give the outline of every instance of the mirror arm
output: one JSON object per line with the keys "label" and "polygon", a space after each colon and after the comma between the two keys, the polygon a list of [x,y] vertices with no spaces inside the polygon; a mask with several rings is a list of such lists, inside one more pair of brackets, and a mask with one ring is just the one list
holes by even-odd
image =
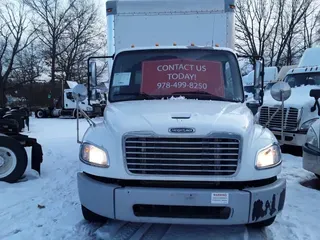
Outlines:
{"label": "mirror arm", "polygon": [[89,125],[94,127],[96,126],[96,122],[95,124],[90,117],[79,107],[79,101],[77,98],[76,103],[76,108],[77,106],[76,110],[77,114],[76,112],[77,118],[77,143],[83,144],[82,143],[82,141],[80,141],[79,126],[79,110],[80,112],[85,118],[89,124]]}

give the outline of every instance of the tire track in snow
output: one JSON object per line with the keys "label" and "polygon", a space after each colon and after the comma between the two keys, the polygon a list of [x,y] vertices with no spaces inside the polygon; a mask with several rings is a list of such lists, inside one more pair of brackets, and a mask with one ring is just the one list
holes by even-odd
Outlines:
{"label": "tire track in snow", "polygon": [[274,238],[272,233],[269,228],[263,229],[256,229],[244,226],[238,226],[232,227],[224,226],[220,227],[216,226],[186,226],[165,224],[137,223],[112,220],[106,224],[102,225],[88,223],[84,221],[79,222],[75,227],[73,233],[68,235],[69,236],[62,239],[70,239],[70,237],[81,236],[82,239],[91,240],[106,240],[104,239],[113,240],[155,240],[179,238],[192,239],[198,235],[198,239],[207,239],[214,236],[215,237],[232,240],[240,239],[247,240],[273,240]]}
{"label": "tire track in snow", "polygon": [[165,235],[171,226],[170,224],[144,224],[139,231],[137,231],[135,235],[130,238],[130,240],[161,240]]}
{"label": "tire track in snow", "polygon": [[94,235],[95,239],[103,239],[122,240],[130,240],[133,235],[145,224],[141,223],[123,222],[119,221],[111,221],[106,224],[100,228],[95,231]]}
{"label": "tire track in snow", "polygon": [[166,225],[162,224],[153,224],[147,233],[143,236],[143,240],[151,240],[155,239],[156,240],[160,240],[165,236],[169,229],[170,229],[171,225],[167,224]]}
{"label": "tire track in snow", "polygon": [[248,227],[247,226],[244,235],[244,240],[252,240],[250,239],[257,240],[273,240],[274,238],[272,234],[268,228],[256,229]]}
{"label": "tire track in snow", "polygon": [[101,239],[124,240],[161,240],[165,235],[169,229],[171,225],[169,224],[161,224],[139,223],[126,222],[116,221],[110,221],[109,223],[103,226],[96,231],[94,235],[96,239]]}
{"label": "tire track in snow", "polygon": [[123,225],[112,239],[115,240],[130,240],[133,235],[140,229],[143,224],[144,223],[135,223],[129,222]]}
{"label": "tire track in snow", "polygon": [[63,240],[76,239],[90,240],[94,240],[96,239],[95,232],[102,227],[103,227],[104,224],[103,223],[99,223],[95,224],[87,222],[84,220],[83,220],[79,222],[73,227],[72,231],[66,234],[59,239]]}

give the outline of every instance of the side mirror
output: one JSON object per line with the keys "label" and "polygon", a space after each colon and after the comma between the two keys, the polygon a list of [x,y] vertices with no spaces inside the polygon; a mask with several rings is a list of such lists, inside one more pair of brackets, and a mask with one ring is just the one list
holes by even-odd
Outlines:
{"label": "side mirror", "polygon": [[96,62],[91,62],[89,65],[89,82],[91,87],[93,87],[97,86],[97,81],[96,66]]}
{"label": "side mirror", "polygon": [[263,91],[263,79],[264,69],[263,62],[260,60],[255,60],[254,71],[254,99],[258,101],[262,101],[262,96],[261,91]]}
{"label": "side mirror", "polygon": [[87,89],[83,84],[79,84],[73,88],[72,91],[72,95],[74,99],[75,99],[79,102],[84,101],[87,97]]}
{"label": "side mirror", "polygon": [[291,94],[291,88],[289,84],[285,82],[279,82],[275,84],[274,84],[271,89],[271,95],[274,100],[281,102],[283,101],[283,102],[290,98]]}

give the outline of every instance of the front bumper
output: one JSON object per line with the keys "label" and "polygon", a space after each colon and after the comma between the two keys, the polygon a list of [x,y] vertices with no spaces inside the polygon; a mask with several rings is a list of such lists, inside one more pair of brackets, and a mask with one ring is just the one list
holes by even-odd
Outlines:
{"label": "front bumper", "polygon": [[308,171],[316,174],[320,175],[320,154],[319,150],[311,148],[310,146],[306,145],[303,148],[303,168]]}
{"label": "front bumper", "polygon": [[300,147],[304,145],[306,138],[306,133],[302,132],[284,132],[284,141],[281,140],[281,132],[277,131],[271,130],[277,139],[278,139],[279,143],[286,145],[296,146],[300,146]]}
{"label": "front bumper", "polygon": [[107,218],[133,222],[140,222],[178,224],[224,225],[233,225],[253,223],[263,221],[275,216],[279,212],[283,209],[286,191],[286,180],[280,179],[271,184],[261,187],[249,188],[241,190],[233,189],[203,189],[181,188],[133,187],[122,187],[118,185],[104,183],[93,179],[83,173],[78,173],[78,189],[81,204],[93,212]]}

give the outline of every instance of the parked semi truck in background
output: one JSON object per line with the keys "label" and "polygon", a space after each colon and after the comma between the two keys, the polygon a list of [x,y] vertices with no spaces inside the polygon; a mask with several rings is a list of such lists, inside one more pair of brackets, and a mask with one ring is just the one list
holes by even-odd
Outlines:
{"label": "parked semi truck in background", "polygon": [[[279,104],[272,98],[270,94],[266,94],[265,97],[263,106],[258,111],[257,117],[259,124],[268,127],[273,132],[280,142],[281,144],[301,147],[304,145],[307,132],[310,127],[319,117],[317,109],[315,107],[315,99],[310,96],[310,90],[320,88],[320,63],[319,59],[320,53],[320,48],[309,48],[304,53],[297,67],[290,67],[283,81],[288,83],[292,89],[291,97],[286,101],[283,115],[284,117],[283,126],[282,123],[282,111],[277,111]],[[283,141],[281,138],[281,129],[284,129]],[[270,118],[274,115],[273,119]]]}
{"label": "parked semi truck in background", "polygon": [[[68,117],[72,117],[76,118],[77,111],[76,108],[76,102],[72,94],[72,89],[78,84],[72,81],[68,81],[69,89],[63,89],[63,96],[60,97],[60,101],[56,102],[55,106],[46,108],[40,108],[35,111],[35,118],[51,118]],[[97,90],[93,90],[95,94],[91,94],[90,98],[86,98],[85,100],[81,101],[80,105],[81,109],[87,113],[90,117],[94,117],[103,115],[103,111],[106,105],[105,100],[102,93],[101,95]]]}
{"label": "parked semi truck in background", "polygon": [[[282,210],[285,202],[286,180],[277,177],[281,171],[282,158],[279,144],[272,132],[254,123],[254,116],[245,103],[245,99],[239,65],[234,49],[235,15],[235,4],[234,0],[198,1],[184,0],[158,1],[142,0],[107,1],[108,41],[109,66],[112,66],[108,96],[108,106],[104,113],[104,122],[99,124],[92,123],[81,140],[80,153],[81,168],[77,176],[79,195],[84,218],[90,221],[104,221],[108,219],[115,219],[136,222],[227,225],[240,224],[252,224],[259,227],[267,226],[273,223],[277,214]],[[255,86],[259,93],[263,92],[263,61],[255,58]],[[79,101],[86,97],[83,84],[73,88],[73,95]],[[91,58],[89,81],[95,82],[94,65],[94,58]],[[256,107],[262,103],[261,94],[255,94],[256,103],[251,103],[250,107]]]}

